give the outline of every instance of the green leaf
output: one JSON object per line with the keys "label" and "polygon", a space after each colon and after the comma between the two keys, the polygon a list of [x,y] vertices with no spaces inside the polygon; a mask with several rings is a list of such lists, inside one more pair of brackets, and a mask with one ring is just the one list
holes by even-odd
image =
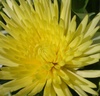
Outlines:
{"label": "green leaf", "polygon": [[89,0],[72,0],[72,10],[79,12],[85,12],[85,10]]}
{"label": "green leaf", "polygon": [[87,6],[89,0],[72,0],[72,10],[82,21],[83,17],[87,14],[86,6]]}

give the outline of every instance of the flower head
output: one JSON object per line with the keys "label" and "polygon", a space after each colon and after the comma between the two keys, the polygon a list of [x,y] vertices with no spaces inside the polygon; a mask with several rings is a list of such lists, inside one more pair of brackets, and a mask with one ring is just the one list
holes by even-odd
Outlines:
{"label": "flower head", "polygon": [[99,28],[100,27],[96,27],[97,24],[100,19],[100,14],[98,14],[88,25],[88,15],[86,16],[85,17],[78,27],[76,27],[76,16],[74,16],[71,21],[71,17],[70,15],[71,11],[71,7],[70,6],[71,0],[61,0],[61,7],[59,8],[57,0],[52,1],[50,0],[33,0],[33,4],[30,0],[19,0],[19,4],[14,1],[16,0],[7,0],[7,2],[3,2],[5,15],[4,13],[0,13],[1,15],[4,19],[6,23],[6,24],[0,22],[0,25],[8,32],[7,36],[0,32],[0,64],[4,65],[1,69],[0,74],[0,79],[7,80],[11,80],[1,85],[0,86],[0,95],[6,95],[10,92],[12,92],[21,89],[13,96],[33,96],[43,90],[43,96],[72,96],[71,92],[70,92],[68,87],[69,87],[75,91],[81,96],[86,96],[88,95],[84,92],[87,92],[91,94],[97,94],[92,88],[96,88],[96,85],[80,76],[78,70],[83,67],[94,63],[99,61],[100,57],[100,44],[94,44],[92,39],[94,35]]}

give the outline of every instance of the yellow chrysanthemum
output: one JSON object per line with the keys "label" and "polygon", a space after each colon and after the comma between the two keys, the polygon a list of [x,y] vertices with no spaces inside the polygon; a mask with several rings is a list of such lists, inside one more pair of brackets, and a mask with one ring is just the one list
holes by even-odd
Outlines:
{"label": "yellow chrysanthemum", "polygon": [[[0,86],[0,96],[4,96],[12,92],[21,89],[13,96],[33,96],[43,90],[43,96],[72,96],[71,92],[70,92],[68,87],[69,87],[75,91],[81,96],[86,96],[88,95],[84,92],[87,92],[91,94],[97,95],[97,91],[96,93],[92,88],[96,88],[96,85],[89,81],[83,78],[86,73],[87,76],[93,77],[90,75],[90,71],[78,71],[78,69],[83,68],[83,67],[94,63],[99,61],[100,57],[100,44],[94,44],[92,38],[96,32],[99,28],[100,27],[96,27],[97,24],[100,19],[100,14],[98,14],[88,25],[88,16],[85,16],[85,17],[78,27],[77,29],[76,26],[76,19],[75,15],[70,21],[71,15],[70,17],[71,10],[70,6],[71,0],[61,0],[61,5],[60,9],[59,9],[57,0],[54,0],[52,3],[51,0],[33,0],[33,3],[31,2],[32,0],[19,0],[19,3],[16,3],[15,0],[7,0],[7,2],[3,2],[5,14],[1,12],[1,16],[5,19],[6,24],[0,22],[0,25],[8,32],[7,36],[0,32],[0,64],[4,65],[1,69],[0,74],[0,79],[5,80],[11,80],[1,85]],[[96,75],[100,73],[99,70]],[[91,71],[91,73],[95,72],[96,71]]]}

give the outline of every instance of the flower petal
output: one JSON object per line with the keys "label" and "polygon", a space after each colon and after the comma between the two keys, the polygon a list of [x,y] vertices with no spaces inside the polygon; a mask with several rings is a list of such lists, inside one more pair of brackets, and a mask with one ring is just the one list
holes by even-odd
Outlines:
{"label": "flower petal", "polygon": [[75,90],[79,95],[80,96],[88,96],[80,87],[76,86],[74,86]]}
{"label": "flower petal", "polygon": [[71,3],[71,0],[62,0],[61,7],[61,11],[60,18],[64,20],[65,22],[65,29],[68,30],[69,24],[71,18],[70,14],[71,16],[71,5],[70,7]]}
{"label": "flower petal", "polygon": [[86,32],[84,37],[88,37],[90,35],[92,31],[96,26],[100,19],[100,13],[98,13],[96,17],[89,23],[85,31],[83,32]]}
{"label": "flower petal", "polygon": [[98,95],[98,93],[87,86],[85,85],[80,85],[80,86],[84,91],[94,95]]}
{"label": "flower petal", "polygon": [[96,44],[94,45],[89,47],[84,53],[85,55],[89,55],[94,54],[98,52],[100,52],[100,44]]}
{"label": "flower petal", "polygon": [[52,84],[52,80],[50,79],[48,79],[46,85],[44,89],[44,93],[43,96],[56,96],[56,92],[55,92],[53,87]]}
{"label": "flower petal", "polygon": [[60,85],[56,84],[53,84],[53,87],[55,91],[58,96],[66,96],[63,91],[63,90]]}
{"label": "flower petal", "polygon": [[85,78],[95,78],[100,77],[100,70],[84,70],[80,71],[76,71],[76,75],[77,74]]}

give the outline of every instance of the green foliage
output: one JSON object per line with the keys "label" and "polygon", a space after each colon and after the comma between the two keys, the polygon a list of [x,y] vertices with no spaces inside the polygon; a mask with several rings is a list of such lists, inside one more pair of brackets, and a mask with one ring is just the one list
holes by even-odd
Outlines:
{"label": "green foliage", "polygon": [[96,12],[96,15],[100,10],[100,6],[99,8],[100,4],[99,6],[100,2],[99,0],[72,0],[72,12],[78,16],[80,21],[83,19],[86,14],[88,14],[90,18],[94,17]]}
{"label": "green foliage", "polygon": [[86,12],[86,7],[88,3],[89,0],[72,0],[72,12],[73,10],[76,14],[76,12],[81,13],[86,13],[87,11]]}
{"label": "green foliage", "polygon": [[83,18],[87,13],[86,7],[89,1],[90,0],[72,0],[72,10],[80,19],[84,19]]}

